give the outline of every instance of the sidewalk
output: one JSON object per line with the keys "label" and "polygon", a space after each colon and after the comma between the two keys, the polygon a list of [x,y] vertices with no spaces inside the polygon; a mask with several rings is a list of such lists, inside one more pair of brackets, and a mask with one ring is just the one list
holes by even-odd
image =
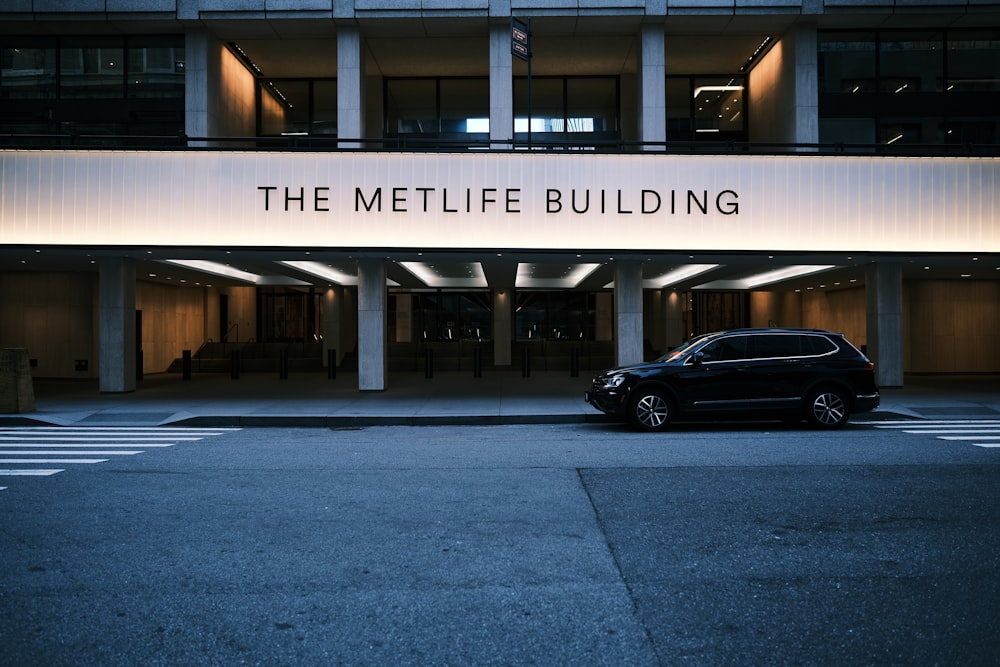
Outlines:
{"label": "sidewalk", "polygon": [[[138,383],[137,391],[125,394],[100,394],[96,381],[34,381],[36,412],[21,414],[0,414],[0,426],[26,425],[81,426],[149,426],[340,427],[386,425],[484,425],[493,424],[603,422],[607,418],[584,402],[583,395],[591,379],[588,371],[573,379],[568,373],[536,372],[526,379],[519,372],[484,370],[482,378],[474,378],[471,373],[437,373],[430,379],[419,373],[389,374],[385,392],[359,392],[356,373],[341,373],[333,380],[320,373],[294,373],[282,381],[274,373],[244,374],[234,381],[228,374],[197,374],[185,382],[179,374],[148,375]],[[1000,419],[1000,376],[959,375],[907,378],[904,388],[884,388],[879,410],[854,417],[858,420],[902,418],[947,419]]]}

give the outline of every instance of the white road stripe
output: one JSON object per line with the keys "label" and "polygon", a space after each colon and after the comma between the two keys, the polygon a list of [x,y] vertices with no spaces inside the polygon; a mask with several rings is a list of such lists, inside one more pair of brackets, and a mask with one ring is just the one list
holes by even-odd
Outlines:
{"label": "white road stripe", "polygon": [[176,441],[197,441],[204,438],[199,437],[176,437],[172,436],[154,437],[137,437],[125,435],[117,437],[95,437],[85,436],[77,437],[73,436],[51,435],[47,435],[37,436],[29,434],[24,434],[15,436],[0,435],[0,441],[37,440],[41,441],[56,440],[79,441],[113,441],[125,439],[144,441],[163,441],[167,440]]}
{"label": "white road stripe", "polygon": [[998,427],[988,429],[903,429],[904,433],[920,434],[939,435],[962,434],[973,434],[978,433],[993,434],[998,432]]}
{"label": "white road stripe", "polygon": [[917,426],[939,426],[943,425],[952,426],[968,425],[973,426],[1000,426],[1000,420],[931,420],[916,419],[912,420],[897,420],[875,421],[853,422],[852,423],[863,425],[870,425],[878,427],[891,428]]}
{"label": "white road stripe", "polygon": [[985,435],[963,436],[952,435],[950,436],[938,436],[939,439],[946,440],[968,441],[969,440],[1000,440],[1000,435]]}
{"label": "white road stripe", "polygon": [[0,463],[7,464],[20,464],[27,465],[50,464],[94,464],[106,462],[109,459],[0,459]]}
{"label": "white road stripe", "polygon": [[976,447],[989,448],[1000,448],[1000,443],[968,443]]}
{"label": "white road stripe", "polygon": [[64,448],[84,448],[98,446],[104,448],[163,448],[175,446],[175,443],[151,443],[147,442],[139,443],[128,442],[124,443],[106,442],[97,443],[77,442],[69,442],[65,443],[59,442],[10,442],[3,445],[8,447],[29,448],[51,448],[55,447]]}
{"label": "white road stripe", "polygon": [[237,431],[242,429],[237,427],[232,428],[222,427],[214,428],[154,427],[120,426],[121,427],[110,426],[26,426],[24,427],[16,427],[0,428],[0,433],[28,431],[64,431],[68,430],[89,431],[102,431],[115,432],[119,431],[138,432],[166,432],[189,433],[211,433]]}
{"label": "white road stripe", "polygon": [[140,450],[124,450],[120,451],[104,450],[74,450],[70,449],[54,450],[44,450],[40,451],[27,449],[29,450],[0,450],[0,455],[6,456],[31,454],[35,456],[40,455],[75,455],[106,456],[117,455],[122,456],[135,455],[143,452]]}
{"label": "white road stripe", "polygon": [[0,476],[47,476],[62,472],[63,472],[63,469],[30,469],[26,470],[8,469],[0,469]]}

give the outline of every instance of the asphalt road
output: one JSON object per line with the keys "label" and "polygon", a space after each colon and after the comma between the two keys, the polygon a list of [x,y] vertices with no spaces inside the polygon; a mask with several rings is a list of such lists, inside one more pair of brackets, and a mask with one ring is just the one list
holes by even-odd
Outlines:
{"label": "asphalt road", "polygon": [[[863,424],[830,434],[777,425],[679,426],[667,434],[643,435],[612,425],[575,425],[201,431],[83,431],[76,433],[13,429],[0,442],[3,460],[72,460],[67,450],[101,463],[39,463],[33,468],[63,471],[48,475],[0,477],[0,665],[826,665],[996,665],[1000,657],[1000,448]],[[5,470],[28,470],[26,463],[0,463]]]}

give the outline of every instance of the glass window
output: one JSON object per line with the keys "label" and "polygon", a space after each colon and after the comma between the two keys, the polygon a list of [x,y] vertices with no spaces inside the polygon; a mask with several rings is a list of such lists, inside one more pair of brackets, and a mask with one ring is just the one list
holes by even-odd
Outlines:
{"label": "glass window", "polygon": [[125,55],[121,40],[108,40],[96,39],[76,39],[64,41],[60,49],[60,98],[65,99],[99,99],[124,98]]}
{"label": "glass window", "polygon": [[437,81],[433,79],[393,79],[386,82],[386,128],[389,135],[402,134],[434,134],[439,133],[437,91]]}
{"label": "glass window", "polygon": [[886,32],[882,36],[879,43],[879,57],[880,91],[884,93],[903,94],[922,92],[941,92],[944,88],[944,52],[943,35],[937,32],[905,33]]}
{"label": "glass window", "polygon": [[818,48],[818,72],[820,93],[857,93],[874,92],[876,88],[876,39],[874,33],[838,33],[820,34]]}
{"label": "glass window", "polygon": [[1000,91],[1000,31],[987,32],[951,33],[948,38],[947,64],[948,68],[947,91],[956,93],[967,92]]}
{"label": "glass window", "polygon": [[615,130],[618,117],[617,107],[618,95],[615,79],[601,78],[570,78],[566,83],[567,132],[604,132]]}
{"label": "glass window", "polygon": [[261,134],[266,136],[308,134],[310,129],[310,97],[309,82],[305,80],[275,80],[261,86],[261,109],[260,116]]}
{"label": "glass window", "polygon": [[703,361],[708,362],[739,361],[748,358],[747,347],[748,336],[734,336],[718,340],[706,346],[701,352]]}
{"label": "glass window", "polygon": [[54,41],[40,43],[34,40],[21,43],[16,41],[4,40],[3,46],[0,50],[0,97],[7,99],[53,99],[56,95],[56,62],[57,52]]}
{"label": "glass window", "polygon": [[667,140],[688,141],[692,139],[692,89],[690,77],[668,77],[666,81]]}
{"label": "glass window", "polygon": [[694,88],[692,95],[694,102],[694,120],[696,139],[712,138],[704,136],[719,133],[741,133],[745,126],[745,117],[743,104],[745,87],[743,77],[723,77],[721,78],[698,78],[694,80]]}
{"label": "glass window", "polygon": [[565,117],[564,79],[560,77],[552,78],[534,77],[531,82],[531,109],[528,108],[528,81],[525,77],[516,79],[514,86],[515,133],[526,133],[528,129],[528,118],[530,112],[531,122],[531,132],[536,133],[562,133],[566,132]]}
{"label": "glass window", "polygon": [[143,45],[131,45],[128,49],[128,73],[127,82],[128,98],[183,98],[185,81],[184,74],[185,57],[183,43],[174,38],[155,39],[148,38],[141,41]]}
{"label": "glass window", "polygon": [[312,104],[313,110],[312,134],[337,135],[337,103],[337,80],[314,80],[313,85],[313,100]]}
{"label": "glass window", "polygon": [[757,359],[780,358],[796,357],[801,355],[801,336],[782,334],[762,334],[753,337],[753,357]]}
{"label": "glass window", "polygon": [[474,79],[441,79],[439,83],[441,128],[441,132],[461,134],[489,133],[489,80],[484,77]]}

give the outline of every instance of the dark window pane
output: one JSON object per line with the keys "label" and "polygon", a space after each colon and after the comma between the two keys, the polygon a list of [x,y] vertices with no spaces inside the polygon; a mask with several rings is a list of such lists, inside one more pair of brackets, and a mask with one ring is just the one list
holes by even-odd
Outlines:
{"label": "dark window pane", "polygon": [[943,35],[939,33],[897,33],[889,32],[882,35],[879,45],[879,57],[880,91],[884,93],[901,94],[908,94],[920,92],[941,92],[944,88],[944,52]]}
{"label": "dark window pane", "polygon": [[947,60],[948,68],[948,91],[958,93],[967,92],[1000,91],[1000,32],[953,33],[949,35]]}
{"label": "dark window pane", "polygon": [[313,82],[313,117],[312,134],[337,135],[337,80],[318,80]]}
{"label": "dark window pane", "polygon": [[124,98],[124,75],[125,71],[124,52],[121,41],[85,40],[64,42],[60,50],[60,97],[64,99],[101,99]]}
{"label": "dark window pane", "polygon": [[127,78],[128,96],[132,98],[183,98],[185,81],[184,72],[185,57],[183,44],[173,39],[143,40],[149,43],[130,46],[128,50],[128,74]]}
{"label": "dark window pane", "polygon": [[475,133],[489,133],[489,82],[487,78],[475,79],[441,79],[440,84],[441,132],[462,134]]}
{"label": "dark window pane", "polygon": [[437,81],[432,79],[397,79],[388,81],[386,87],[386,127],[389,134],[435,134],[439,132],[437,101]]}
{"label": "dark window pane", "polygon": [[818,49],[819,88],[821,93],[845,93],[854,94],[876,91],[876,39],[874,33],[829,33],[820,35]]}
{"label": "dark window pane", "polygon": [[0,96],[4,99],[53,99],[56,95],[56,49],[54,43],[42,44],[35,42],[21,44],[4,40],[5,47],[0,50]]}

